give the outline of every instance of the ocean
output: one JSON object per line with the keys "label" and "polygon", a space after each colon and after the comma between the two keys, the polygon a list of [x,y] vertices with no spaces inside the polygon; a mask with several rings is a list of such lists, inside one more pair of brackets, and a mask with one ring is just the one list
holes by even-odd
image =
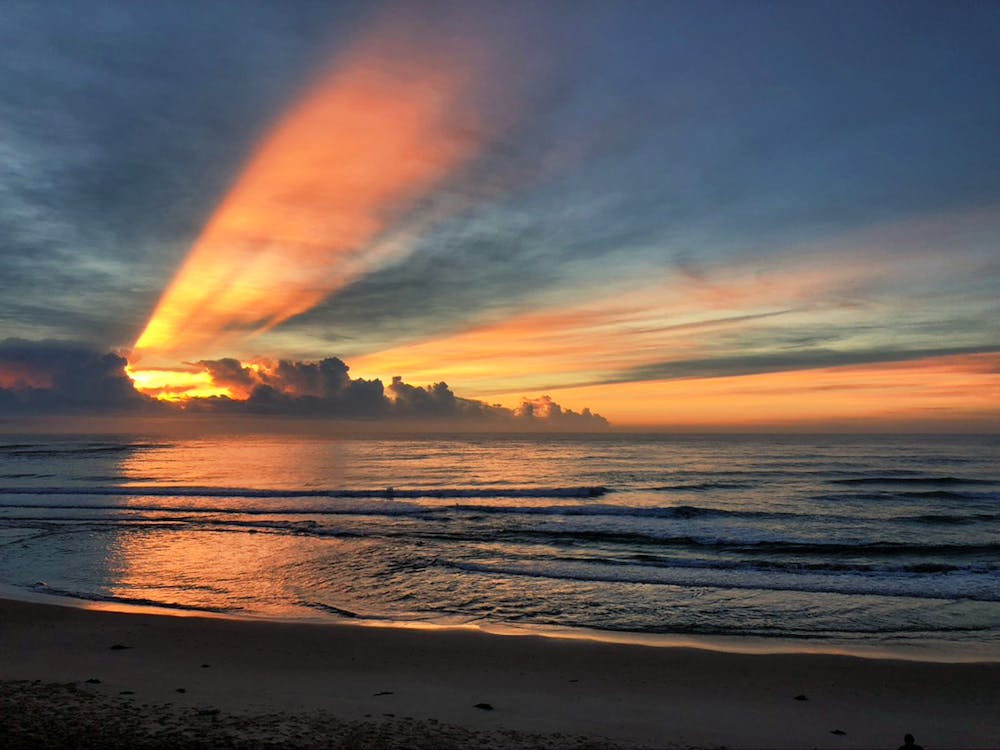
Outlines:
{"label": "ocean", "polygon": [[951,660],[1000,659],[1000,438],[993,436],[673,436],[608,434],[602,435],[409,436],[342,438],[240,436],[193,439],[92,436],[0,437],[0,581],[9,591],[101,606],[154,606],[165,611],[414,626],[470,626],[492,631],[658,643],[691,643],[738,650],[812,650]]}

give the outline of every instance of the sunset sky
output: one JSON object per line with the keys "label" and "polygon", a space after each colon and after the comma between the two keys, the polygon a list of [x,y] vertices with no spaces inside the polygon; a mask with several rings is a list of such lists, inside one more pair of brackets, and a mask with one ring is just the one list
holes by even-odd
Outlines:
{"label": "sunset sky", "polygon": [[483,416],[496,403],[511,418],[587,408],[622,428],[997,430],[1000,416],[1000,5],[988,3],[820,2],[437,3],[89,2],[73,6],[25,1],[0,9],[0,414],[208,411],[303,414],[324,402],[333,416]]}

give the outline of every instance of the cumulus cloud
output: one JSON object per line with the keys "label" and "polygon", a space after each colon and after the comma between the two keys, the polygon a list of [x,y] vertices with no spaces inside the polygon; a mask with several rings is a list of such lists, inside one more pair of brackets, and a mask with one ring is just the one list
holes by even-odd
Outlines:
{"label": "cumulus cloud", "polygon": [[549,396],[546,395],[535,399],[523,399],[521,405],[512,412],[516,418],[530,421],[535,420],[543,421],[548,424],[570,427],[584,427],[591,424],[604,422],[602,423],[607,424],[603,417],[592,413],[589,408],[585,408],[580,412],[576,412],[570,409],[564,409]]}
{"label": "cumulus cloud", "polygon": [[205,360],[195,363],[206,370],[215,384],[227,388],[238,397],[244,398],[248,396],[256,384],[254,373],[251,369],[244,366],[239,360],[232,358],[224,358],[217,360]]}
{"label": "cumulus cloud", "polygon": [[0,413],[30,414],[117,413],[156,409],[158,405],[155,401],[137,392],[125,371],[126,360],[116,354],[98,352],[77,343],[54,341],[27,341],[22,339],[8,338],[0,342]]}
{"label": "cumulus cloud", "polygon": [[260,360],[246,364],[234,359],[204,360],[197,363],[209,373],[215,385],[228,388],[235,398],[219,397],[189,400],[185,408],[190,411],[298,416],[324,416],[338,418],[412,420],[432,419],[479,423],[485,426],[553,427],[563,429],[602,429],[608,426],[607,420],[585,408],[579,412],[563,408],[548,396],[532,400],[526,399],[519,408],[511,409],[457,396],[444,381],[426,387],[406,383],[397,375],[387,387],[379,380],[351,379],[347,364],[335,356],[318,361]]}
{"label": "cumulus cloud", "polygon": [[259,360],[244,364],[233,358],[200,361],[179,372],[190,377],[192,367],[200,367],[212,384],[228,391],[230,396],[193,397],[179,403],[154,399],[155,394],[176,396],[184,387],[162,386],[149,389],[150,396],[139,391],[126,371],[127,360],[115,353],[100,352],[79,343],[56,341],[32,341],[10,338],[0,341],[0,415],[124,415],[243,414],[265,416],[401,421],[432,425],[434,421],[506,428],[603,429],[608,421],[586,409],[579,413],[563,409],[547,396],[528,401],[516,410],[459,397],[443,381],[427,387],[408,384],[396,376],[387,387],[379,379],[350,378],[348,365],[336,356],[317,361]]}
{"label": "cumulus cloud", "polygon": [[387,388],[392,404],[392,411],[400,416],[411,417],[434,417],[458,419],[509,420],[517,416],[515,412],[498,405],[490,405],[480,401],[457,397],[445,382],[440,382],[427,387],[414,386],[403,382],[402,377],[396,376]]}

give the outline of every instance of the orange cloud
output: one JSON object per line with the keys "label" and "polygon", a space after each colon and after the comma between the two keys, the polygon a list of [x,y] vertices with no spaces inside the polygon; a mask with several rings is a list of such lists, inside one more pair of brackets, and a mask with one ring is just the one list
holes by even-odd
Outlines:
{"label": "orange cloud", "polygon": [[265,331],[307,310],[390,254],[404,252],[399,247],[373,248],[426,191],[446,179],[480,150],[475,121],[462,105],[474,72],[435,52],[433,44],[407,42],[404,32],[383,29],[345,55],[332,73],[321,79],[266,137],[197,240],[136,343],[131,360],[161,365],[211,355],[234,338]]}

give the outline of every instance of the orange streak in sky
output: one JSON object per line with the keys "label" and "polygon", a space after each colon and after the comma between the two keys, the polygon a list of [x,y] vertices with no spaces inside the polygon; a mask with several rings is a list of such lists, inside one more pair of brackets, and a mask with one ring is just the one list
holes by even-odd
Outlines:
{"label": "orange streak in sky", "polygon": [[[726,377],[636,382],[553,390],[557,402],[590,404],[619,427],[636,426],[688,429],[734,428],[757,429],[800,426],[821,431],[831,427],[873,426],[888,429],[916,425],[934,429],[935,425],[961,431],[980,425],[995,428],[1000,422],[1000,354],[971,354],[902,362]],[[516,399],[500,399],[510,406]]]}
{"label": "orange streak in sky", "polygon": [[227,340],[265,331],[311,308],[374,264],[365,253],[427,191],[444,180],[477,152],[479,144],[461,100],[469,88],[470,68],[399,42],[403,35],[381,33],[353,50],[294,107],[266,137],[196,242],[137,341],[131,360],[174,365],[179,359],[211,357]]}
{"label": "orange streak in sky", "polygon": [[683,277],[669,277],[637,285],[569,307],[527,312],[502,320],[478,325],[438,338],[406,344],[373,353],[349,357],[352,371],[366,377],[405,376],[408,382],[430,382],[443,379],[464,394],[477,397],[583,383],[618,375],[622,370],[664,360],[698,356],[709,347],[713,336],[731,327],[769,324],[771,318],[785,322],[802,318],[832,289],[865,274],[869,270],[845,264],[834,270],[793,269],[762,278],[735,268],[731,277],[711,282]]}
{"label": "orange streak in sky", "polygon": [[[837,256],[819,261],[808,249],[761,259],[752,258],[709,269],[703,274],[666,273],[660,278],[643,278],[625,287],[581,290],[570,306],[522,312],[502,320],[477,323],[437,337],[370,352],[344,352],[354,374],[367,377],[403,376],[408,382],[424,384],[444,380],[462,395],[488,399],[563,389],[618,378],[624,371],[650,364],[725,356],[764,354],[775,350],[783,332],[857,331],[839,343],[847,350],[887,347],[886,335],[871,331],[872,316],[878,314],[880,280],[891,277],[897,284],[916,282],[942,274],[942,254],[919,248],[901,255],[859,240],[842,248]],[[614,421],[613,411],[599,402],[584,402]],[[906,349],[906,341],[894,345]]]}

